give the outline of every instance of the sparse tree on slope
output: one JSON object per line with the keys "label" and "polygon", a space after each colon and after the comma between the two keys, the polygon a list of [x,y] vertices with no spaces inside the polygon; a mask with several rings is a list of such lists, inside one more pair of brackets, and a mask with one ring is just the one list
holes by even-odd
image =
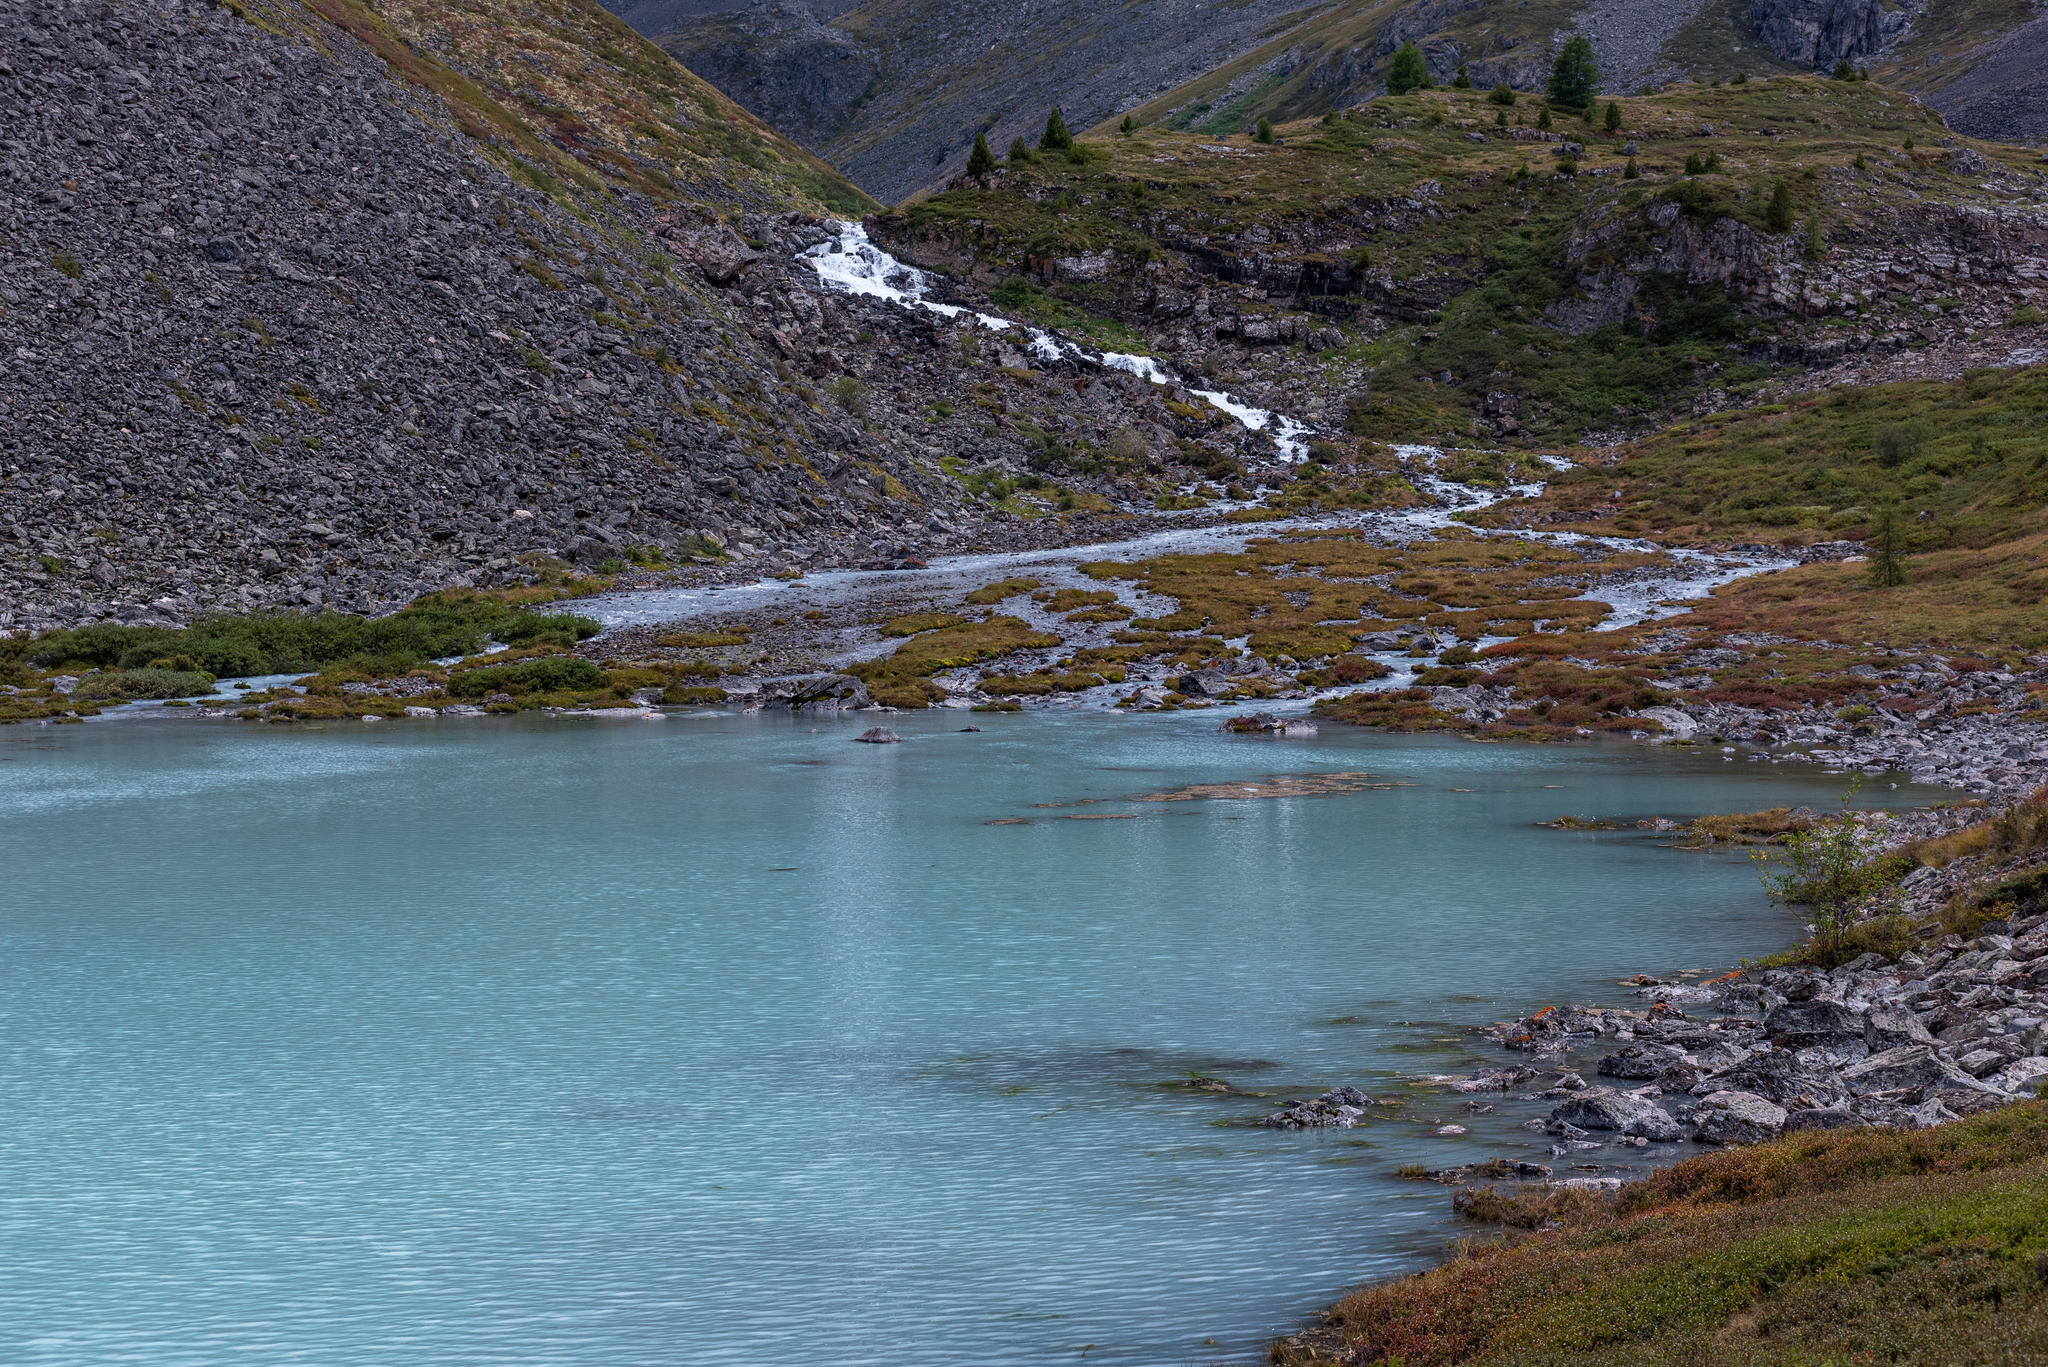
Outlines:
{"label": "sparse tree on slope", "polygon": [[1547,89],[1550,100],[1559,106],[1581,110],[1592,102],[1598,90],[1600,75],[1591,43],[1583,34],[1574,34],[1561,49],[1554,63]]}
{"label": "sparse tree on slope", "polygon": [[1388,94],[1401,95],[1417,88],[1427,88],[1431,83],[1426,63],[1420,51],[1412,40],[1403,43],[1394,55],[1388,68],[1387,88]]}
{"label": "sparse tree on slope", "polygon": [[1064,152],[1072,147],[1073,139],[1064,123],[1060,109],[1056,105],[1051,112],[1044,132],[1039,143],[1040,150]]}
{"label": "sparse tree on slope", "polygon": [[988,145],[984,132],[977,132],[966,168],[967,174],[973,177],[985,176],[995,169],[996,163],[994,155]]}

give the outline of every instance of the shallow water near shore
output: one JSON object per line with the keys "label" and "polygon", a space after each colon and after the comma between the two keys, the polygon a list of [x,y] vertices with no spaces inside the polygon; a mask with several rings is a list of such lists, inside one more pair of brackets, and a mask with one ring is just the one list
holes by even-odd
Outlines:
{"label": "shallow water near shore", "polygon": [[[1215,714],[979,716],[891,717],[904,745],[849,744],[864,724],[700,715],[649,721],[507,719],[279,728],[153,720],[0,733],[0,843],[8,875],[0,938],[0,1096],[10,1123],[0,1158],[0,1360],[22,1364],[1036,1364],[1077,1359],[1146,1365],[1241,1361],[1353,1284],[1424,1264],[1453,1233],[1444,1188],[1393,1180],[1397,1165],[1544,1154],[1511,1114],[1467,1117],[1462,1099],[1426,1092],[1355,1131],[1305,1135],[1213,1126],[1343,1082],[1400,1095],[1399,1077],[1504,1058],[1465,1029],[1551,1000],[1627,1001],[1619,975],[1721,967],[1789,942],[1796,918],[1767,906],[1739,852],[1665,850],[1649,832],[1567,833],[1533,825],[1564,813],[1640,817],[1833,802],[1843,778],[1613,743],[1549,749],[1327,730],[1312,742],[1217,736]],[[1279,774],[1323,775],[1330,795],[1149,800]],[[1183,1094],[1157,1087],[1198,1071],[1272,1099]],[[1919,805],[1936,793],[1878,784],[1876,798]]]}

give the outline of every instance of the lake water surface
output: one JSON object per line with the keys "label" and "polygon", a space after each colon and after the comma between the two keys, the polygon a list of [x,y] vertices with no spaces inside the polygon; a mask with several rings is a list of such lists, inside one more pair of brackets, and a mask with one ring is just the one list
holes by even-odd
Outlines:
{"label": "lake water surface", "polygon": [[[1540,1138],[1430,1093],[1356,1131],[1305,1135],[1215,1125],[1342,1082],[1385,1091],[1402,1075],[1501,1059],[1467,1028],[1556,999],[1626,1000],[1618,975],[1728,966],[1794,935],[1736,852],[1664,850],[1646,833],[1568,834],[1532,824],[1565,813],[1676,816],[1834,799],[1841,777],[1609,743],[1552,749],[1328,730],[1310,742],[1218,736],[1214,714],[972,716],[896,716],[901,746],[849,744],[861,725],[722,716],[629,721],[514,719],[294,728],[141,720],[0,732],[0,1240],[0,1360],[13,1364],[550,1364],[944,1364],[1128,1363],[1239,1363],[1353,1283],[1422,1265],[1450,1235],[1445,1189],[1393,1180],[1395,1166],[1521,1154]],[[1192,785],[1363,771],[1395,786],[1314,797],[1130,801]],[[1194,1071],[1277,1094],[1270,1104],[1159,1089]]]}

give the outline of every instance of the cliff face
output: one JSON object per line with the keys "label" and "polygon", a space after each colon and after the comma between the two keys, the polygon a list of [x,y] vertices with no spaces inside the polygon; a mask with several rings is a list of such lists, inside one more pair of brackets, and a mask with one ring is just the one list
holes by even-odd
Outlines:
{"label": "cliff face", "polygon": [[1886,39],[1883,0],[1752,0],[1748,16],[1756,34],[1782,61],[1827,70],[1843,59],[1860,65],[1879,52]]}

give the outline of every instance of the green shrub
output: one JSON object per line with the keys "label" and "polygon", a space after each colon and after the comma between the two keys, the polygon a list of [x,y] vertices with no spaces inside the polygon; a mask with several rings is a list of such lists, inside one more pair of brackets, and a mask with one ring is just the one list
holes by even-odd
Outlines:
{"label": "green shrub", "polygon": [[138,669],[90,674],[82,678],[71,695],[79,699],[104,700],[168,699],[202,695],[210,692],[215,680],[212,674],[146,667]]}
{"label": "green shrub", "polygon": [[593,662],[572,656],[550,655],[498,666],[488,666],[457,671],[451,677],[446,690],[454,697],[477,698],[500,692],[516,695],[527,693],[593,689],[605,686],[610,680]]}

